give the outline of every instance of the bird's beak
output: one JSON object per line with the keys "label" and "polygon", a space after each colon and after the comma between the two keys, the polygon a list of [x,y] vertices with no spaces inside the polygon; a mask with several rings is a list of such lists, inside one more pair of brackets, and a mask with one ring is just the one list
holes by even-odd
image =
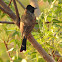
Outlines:
{"label": "bird's beak", "polygon": [[34,9],[38,9],[36,8],[38,7],[34,8]]}

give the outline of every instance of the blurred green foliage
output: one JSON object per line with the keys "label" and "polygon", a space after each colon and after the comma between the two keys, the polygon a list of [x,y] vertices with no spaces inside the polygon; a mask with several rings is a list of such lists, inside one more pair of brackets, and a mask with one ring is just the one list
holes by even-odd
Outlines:
{"label": "blurred green foliage", "polygon": [[[37,19],[36,21],[38,22],[37,26],[36,24],[35,27],[32,32],[32,34],[34,37],[38,42],[39,43],[40,43],[47,53],[52,55],[52,51],[55,50],[59,51],[59,52],[62,56],[62,1],[60,0],[55,0],[57,1],[53,0],[43,0],[42,2],[44,2],[42,7],[39,3],[40,11],[41,9],[41,14]],[[27,43],[27,51],[24,53],[20,53],[19,49],[20,51],[21,41],[22,39],[20,31],[18,27],[14,24],[11,25],[7,24],[0,24],[0,62],[10,62],[10,60],[6,49],[4,44],[4,40],[8,45],[9,50],[8,51],[10,51],[11,55],[10,55],[12,58],[14,62],[24,62],[22,61],[29,62],[46,62],[40,55],[37,51],[35,48],[34,50],[34,48],[28,40]],[[7,14],[3,13],[0,9],[0,20],[6,21],[4,20],[12,21]],[[17,2],[17,5],[19,10],[20,16],[21,16],[24,10]],[[20,0],[24,6],[28,5],[29,4],[29,0]],[[10,7],[15,13],[14,5],[13,7],[13,3],[11,3]],[[9,4],[9,0],[4,0],[7,5]],[[41,2],[41,1],[42,0],[38,0],[38,3]],[[47,3],[47,7],[45,7],[46,5]]]}

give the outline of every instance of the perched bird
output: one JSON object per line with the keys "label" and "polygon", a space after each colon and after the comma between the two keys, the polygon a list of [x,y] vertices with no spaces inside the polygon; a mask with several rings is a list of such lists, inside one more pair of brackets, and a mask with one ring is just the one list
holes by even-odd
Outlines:
{"label": "perched bird", "polygon": [[34,14],[34,10],[37,9],[31,6],[32,5],[27,5],[27,7],[25,9],[24,13],[21,18],[20,23],[20,29],[22,36],[22,43],[21,47],[20,52],[25,51],[26,51],[26,43],[27,37],[31,32],[33,29],[36,22],[36,18]]}

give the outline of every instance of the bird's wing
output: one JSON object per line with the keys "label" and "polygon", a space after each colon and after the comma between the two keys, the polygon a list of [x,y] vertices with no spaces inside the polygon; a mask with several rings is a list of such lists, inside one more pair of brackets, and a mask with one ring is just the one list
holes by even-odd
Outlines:
{"label": "bird's wing", "polygon": [[35,24],[35,18],[29,14],[25,14],[27,15],[22,15],[20,23],[20,28],[22,35],[25,34],[26,36],[32,31]]}

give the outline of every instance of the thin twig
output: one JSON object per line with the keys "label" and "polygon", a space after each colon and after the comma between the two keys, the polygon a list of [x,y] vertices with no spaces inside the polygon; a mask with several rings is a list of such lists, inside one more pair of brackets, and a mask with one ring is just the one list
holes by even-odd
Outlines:
{"label": "thin twig", "polygon": [[[54,59],[58,58],[57,59],[58,62],[61,56],[62,57],[59,53],[58,51],[54,51],[53,49],[52,54]],[[61,58],[61,60],[62,60],[62,59]]]}
{"label": "thin twig", "polygon": [[13,0],[14,5],[16,13],[16,24],[19,24],[20,26],[20,19],[18,10],[17,5],[15,0]]}
{"label": "thin twig", "polygon": [[12,24],[14,24],[14,22],[4,21],[0,21],[0,23]]}
{"label": "thin twig", "polygon": [[[14,22],[4,21],[0,21],[0,23],[12,24],[14,24]],[[37,22],[34,24],[39,24]]]}
{"label": "thin twig", "polygon": [[10,0],[9,5],[8,3],[8,8],[11,4],[12,0]]}
{"label": "thin twig", "polygon": [[52,57],[47,54],[47,53],[42,47],[34,38],[31,34],[31,32],[28,36],[28,40],[30,41],[34,48],[35,46],[36,49],[43,57],[47,62],[56,62],[51,58]]}
{"label": "thin twig", "polygon": [[[7,52],[9,57],[12,62],[14,62],[11,57],[10,54],[10,53],[11,52]],[[5,41],[4,42],[5,46],[7,50],[8,51],[8,47]]]}
{"label": "thin twig", "polygon": [[21,8],[25,9],[24,5],[18,0],[15,0],[23,7]]}
{"label": "thin twig", "polygon": [[14,0],[13,1],[16,13],[17,19],[19,19],[19,13],[17,7],[16,1]]}

